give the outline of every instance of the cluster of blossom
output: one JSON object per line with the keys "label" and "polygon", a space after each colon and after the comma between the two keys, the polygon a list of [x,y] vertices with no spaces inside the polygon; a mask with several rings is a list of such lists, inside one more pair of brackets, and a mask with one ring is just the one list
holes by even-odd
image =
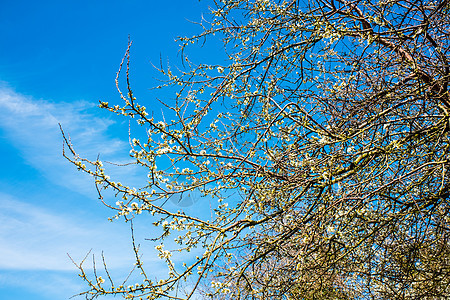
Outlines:
{"label": "cluster of blossom", "polygon": [[158,245],[154,248],[159,252],[158,256],[162,259],[171,259],[169,258],[173,255],[172,254],[170,251],[162,249],[164,248],[164,245],[160,244],[161,245]]}
{"label": "cluster of blossom", "polygon": [[228,282],[229,283],[224,283],[216,281],[211,281],[211,289],[212,287],[215,291],[215,293],[219,293],[226,294],[230,293],[232,291],[228,288],[232,285]]}

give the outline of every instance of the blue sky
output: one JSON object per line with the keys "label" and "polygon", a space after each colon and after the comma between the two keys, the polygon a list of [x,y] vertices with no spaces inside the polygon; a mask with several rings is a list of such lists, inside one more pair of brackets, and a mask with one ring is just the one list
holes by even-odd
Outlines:
{"label": "blue sky", "polygon": [[[159,64],[160,57],[174,65],[179,64],[178,45],[173,41],[176,36],[198,33],[200,28],[187,20],[200,21],[202,14],[208,11],[208,1],[187,0],[151,1],[82,0],[46,1],[2,0],[0,12],[0,159],[1,166],[0,179],[0,299],[66,299],[83,290],[84,285],[76,276],[77,272],[65,253],[79,261],[90,249],[98,256],[104,251],[111,271],[119,276],[127,272],[132,262],[132,255],[129,234],[129,226],[121,222],[110,223],[106,220],[112,213],[99,203],[91,178],[79,172],[62,157],[62,141],[58,123],[69,133],[79,153],[94,159],[99,152],[104,160],[125,161],[129,150],[127,122],[96,108],[98,101],[120,102],[114,84],[115,74],[126,48],[129,33],[133,41],[132,56],[132,81],[135,94],[139,99],[153,103],[151,107],[157,112],[160,108],[149,89],[158,83],[154,78],[159,76],[150,63]],[[116,174],[132,182],[140,182],[139,171],[129,167]],[[162,269],[159,261],[149,256],[146,261],[157,275]],[[150,221],[144,220],[137,225],[144,229]],[[143,229],[137,238],[143,240],[145,234]],[[208,59],[196,53],[198,59]]]}

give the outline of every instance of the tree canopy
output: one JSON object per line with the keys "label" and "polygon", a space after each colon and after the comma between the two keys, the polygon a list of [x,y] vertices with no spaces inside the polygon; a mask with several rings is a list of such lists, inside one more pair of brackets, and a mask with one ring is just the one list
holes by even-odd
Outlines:
{"label": "tree canopy", "polygon": [[[215,0],[209,17],[201,21],[202,31],[198,36],[179,38],[183,55],[189,52],[190,43],[207,43],[211,40],[221,41],[227,62],[218,64],[206,64],[183,57],[184,65],[177,69],[162,66],[160,70],[166,81],[158,87],[174,93],[171,99],[162,99],[167,117],[158,119],[144,106],[154,100],[136,100],[129,79],[130,43],[120,68],[126,68],[126,87],[122,93],[118,79],[117,84],[122,103],[100,102],[100,107],[128,118],[141,127],[130,131],[131,155],[135,164],[148,171],[147,185],[135,186],[115,181],[100,160],[80,158],[68,138],[64,155],[79,168],[94,176],[102,201],[121,218],[154,218],[163,235],[148,237],[160,242],[155,248],[169,269],[167,277],[155,280],[144,267],[135,244],[136,266],[143,280],[123,287],[107,274],[88,276],[82,264],[78,264],[82,278],[88,284],[87,299],[115,293],[129,299],[185,299],[202,297],[206,299],[442,299],[450,296],[449,128],[449,91],[450,4],[446,1],[406,0],[354,1],[332,0]],[[185,197],[191,193],[201,194],[198,205],[207,198],[214,202],[208,219],[165,208],[168,199]],[[185,264],[173,263],[172,256],[178,252],[187,253]],[[112,189],[118,199],[102,199],[102,189]],[[203,255],[194,258],[188,252],[202,248]],[[163,243],[175,239],[177,247],[168,249]]]}

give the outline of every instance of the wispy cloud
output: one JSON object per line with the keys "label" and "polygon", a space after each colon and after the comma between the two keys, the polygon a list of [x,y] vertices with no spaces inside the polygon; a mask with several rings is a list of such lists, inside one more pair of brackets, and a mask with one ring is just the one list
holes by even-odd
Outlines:
{"label": "wispy cloud", "polygon": [[[128,226],[120,222],[111,223],[102,218],[87,218],[82,215],[75,215],[69,211],[64,212],[54,211],[21,201],[5,193],[0,193],[0,287],[8,287],[12,289],[20,288],[50,299],[65,299],[87,288],[76,275],[78,271],[67,255],[68,252],[76,263],[80,263],[87,253],[95,254],[98,265],[101,270],[101,255],[104,251],[107,264],[111,274],[127,274],[134,263],[134,254],[131,246]],[[91,274],[93,257],[89,256],[84,266],[87,272]],[[155,265],[162,264],[158,260],[152,260]]]}
{"label": "wispy cloud", "polygon": [[18,200],[7,194],[0,193],[0,269],[31,270],[73,270],[74,267],[66,253],[71,253],[77,261],[92,248],[97,252],[103,249],[113,252],[108,257],[111,262],[111,267],[124,267],[134,259],[129,244],[122,241],[129,241],[129,230],[119,224],[112,224],[100,218],[86,220],[83,216],[78,216],[64,212],[55,212]]}
{"label": "wispy cloud", "polygon": [[[75,170],[62,156],[62,137],[57,123],[61,123],[71,136],[81,154],[94,159],[100,153],[110,159],[119,153],[127,153],[127,142],[110,135],[108,129],[115,123],[109,119],[95,115],[97,111],[95,104],[85,101],[74,101],[70,103],[55,103],[44,100],[38,100],[22,95],[3,85],[0,89],[0,107],[2,111],[2,118],[0,118],[0,125],[8,136],[10,141],[18,150],[25,161],[39,171],[51,181],[82,193],[92,195],[92,181],[85,176],[80,176]],[[134,172],[130,168],[121,172]]]}
{"label": "wispy cloud", "polygon": [[[14,271],[9,270],[0,272],[0,287],[3,287],[2,299],[24,299],[23,291],[27,291],[27,295],[29,299],[47,299],[51,300],[56,299],[68,299],[82,291],[85,288],[80,280],[77,280],[76,272],[64,272],[58,271],[54,272],[48,271],[33,271],[29,272],[25,271]],[[18,298],[17,295],[18,294],[23,297]]]}
{"label": "wispy cloud", "polygon": [[[88,252],[95,255],[98,275],[105,276],[101,257],[103,250],[109,272],[116,282],[122,283],[129,273],[134,264],[134,254],[131,243],[129,227],[120,222],[111,223],[100,218],[87,220],[82,216],[65,213],[55,212],[15,199],[9,195],[0,192],[0,271],[0,286],[18,287],[45,295],[51,299],[65,299],[87,288],[75,273],[79,272],[65,253],[69,252],[76,263],[80,263]],[[148,272],[157,277],[166,276],[167,271],[165,263],[156,256],[151,244],[146,243],[143,248],[144,258]],[[88,256],[83,266],[88,274],[92,274],[92,256]],[[137,224],[137,228],[140,233],[136,238],[136,242],[143,242],[143,236],[145,224]],[[137,271],[132,278],[137,278]]]}

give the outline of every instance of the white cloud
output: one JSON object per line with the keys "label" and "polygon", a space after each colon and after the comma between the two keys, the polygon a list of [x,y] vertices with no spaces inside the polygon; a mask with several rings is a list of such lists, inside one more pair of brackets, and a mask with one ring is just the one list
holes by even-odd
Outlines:
{"label": "white cloud", "polygon": [[[0,286],[8,286],[11,290],[18,291],[27,290],[30,294],[30,298],[36,295],[40,299],[67,299],[77,294],[85,288],[81,280],[77,279],[76,272],[51,272],[47,271],[41,272],[31,271],[33,272],[15,271],[8,271],[10,270],[0,272]],[[7,299],[14,299],[14,296],[6,294]]]}
{"label": "white cloud", "polygon": [[129,231],[127,227],[120,224],[113,224],[101,218],[93,219],[87,219],[82,216],[71,215],[67,212],[55,212],[27,203],[19,201],[4,193],[0,193],[0,252],[0,269],[21,270],[52,270],[56,271],[71,270],[75,268],[66,254],[74,255],[74,259],[78,261],[92,248],[98,256],[102,248],[111,253],[108,258],[113,268],[130,266],[133,261],[133,255],[130,244]]}
{"label": "white cloud", "polygon": [[[11,89],[0,85],[0,107],[2,111],[2,118],[0,118],[0,125],[4,130],[11,144],[16,147],[25,161],[34,168],[38,170],[47,178],[54,183],[64,186],[74,191],[90,196],[94,195],[92,179],[87,176],[83,176],[75,170],[75,167],[62,157],[62,136],[58,124],[59,122],[71,138],[77,151],[81,156],[94,159],[101,153],[101,159],[123,162],[123,158],[117,159],[118,155],[128,153],[128,142],[111,135],[110,129],[114,122],[107,118],[98,116],[99,110],[94,104],[86,101],[76,101],[69,103],[55,103],[43,100],[38,100],[16,93]],[[137,168],[122,168],[119,173],[130,178],[135,178]]]}
{"label": "white cloud", "polygon": [[[92,254],[95,254],[98,275],[105,277],[101,256],[103,248],[109,272],[115,281],[122,283],[129,273],[134,264],[134,254],[131,243],[129,227],[118,221],[111,223],[100,218],[94,219],[87,219],[82,216],[72,215],[67,212],[55,212],[18,200],[6,194],[0,192],[0,287],[10,287],[23,288],[31,292],[45,295],[50,299],[65,299],[84,290],[87,287],[77,275],[78,271],[66,254],[68,251],[76,263],[80,263],[87,253],[92,249],[84,265],[85,270],[88,276],[92,276]],[[152,276],[166,276],[167,272],[165,263],[159,259],[148,250],[154,248],[142,238],[143,226],[138,225],[134,228],[141,233],[136,239],[137,243],[143,242],[147,272],[151,272]],[[139,272],[136,271],[132,279],[137,277]]]}

